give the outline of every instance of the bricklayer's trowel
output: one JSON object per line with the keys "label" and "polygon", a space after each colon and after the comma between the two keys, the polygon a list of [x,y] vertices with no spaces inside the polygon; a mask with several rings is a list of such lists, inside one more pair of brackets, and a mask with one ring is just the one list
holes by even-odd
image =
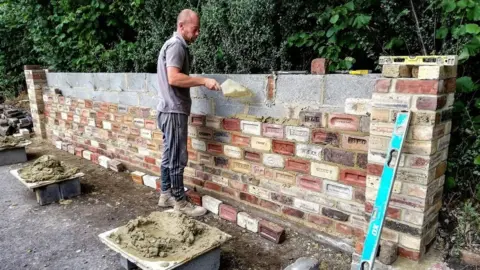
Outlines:
{"label": "bricklayer's trowel", "polygon": [[249,97],[253,96],[253,93],[247,88],[237,82],[230,79],[228,79],[223,83],[221,84],[221,88],[224,96],[226,97],[237,98],[242,98]]}

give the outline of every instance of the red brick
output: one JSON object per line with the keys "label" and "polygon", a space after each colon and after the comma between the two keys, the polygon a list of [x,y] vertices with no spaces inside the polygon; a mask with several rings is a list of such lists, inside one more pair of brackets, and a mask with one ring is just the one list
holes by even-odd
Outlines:
{"label": "red brick", "polygon": [[138,176],[138,175],[131,174],[132,181],[138,184],[144,185],[143,184],[143,180],[142,176]]}
{"label": "red brick", "polygon": [[244,150],[246,151],[244,151],[245,155],[245,159],[251,161],[256,162],[260,162],[261,158],[261,155],[258,153],[251,151]]}
{"label": "red brick", "polygon": [[197,126],[204,126],[205,122],[205,115],[199,115],[194,114],[190,115],[190,125]]}
{"label": "red brick", "polygon": [[109,108],[109,104],[104,102],[100,104],[100,111],[103,112],[108,112]]}
{"label": "red brick", "polygon": [[261,220],[259,223],[259,234],[263,237],[275,243],[282,243],[285,239],[285,231],[283,228],[278,225],[271,222],[265,220]]}
{"label": "red brick", "polygon": [[155,165],[156,163],[156,159],[152,157],[146,156],[145,155],[144,160],[146,163]]}
{"label": "red brick", "polygon": [[306,214],[302,211],[288,207],[283,207],[282,211],[284,214],[292,216],[298,218],[303,218],[305,215]]}
{"label": "red brick", "polygon": [[445,96],[421,96],[417,98],[416,105],[417,109],[422,110],[436,110],[441,109],[445,106],[447,101],[447,97]]}
{"label": "red brick", "polygon": [[420,252],[418,251],[410,250],[402,247],[398,247],[398,250],[399,256],[412,260],[416,261],[420,260]]}
{"label": "red brick", "polygon": [[228,168],[229,164],[228,159],[223,157],[214,157],[214,163],[216,167],[224,168]]}
{"label": "red brick", "polygon": [[339,136],[337,133],[329,132],[325,131],[321,129],[317,129],[312,131],[312,142],[314,143],[325,144],[329,144],[333,146],[339,146]]}
{"label": "red brick", "polygon": [[306,189],[313,190],[311,191],[321,192],[322,190],[322,181],[320,178],[316,178],[308,175],[301,175],[297,177],[297,185]]}
{"label": "red brick", "polygon": [[367,173],[371,175],[380,176],[381,176],[383,169],[383,165],[375,164],[367,164]]}
{"label": "red brick", "polygon": [[146,129],[155,130],[157,128],[156,121],[154,120],[149,119],[145,119],[145,127]]}
{"label": "red brick", "polygon": [[250,144],[250,137],[243,136],[235,134],[232,134],[232,144],[239,146],[249,146]]}
{"label": "red brick", "polygon": [[219,191],[219,193],[222,189],[222,186],[219,185],[215,183],[208,181],[207,180],[204,184],[204,186],[206,189],[210,189],[212,190]]}
{"label": "red brick", "polygon": [[231,222],[236,223],[237,217],[237,210],[233,207],[225,204],[221,204],[219,207],[219,216],[223,219],[227,220]]}
{"label": "red brick", "polygon": [[258,204],[259,199],[256,197],[250,194],[246,193],[240,192],[239,197],[240,199],[248,202],[254,204]]}
{"label": "red brick", "polygon": [[205,173],[201,171],[198,171],[197,169],[196,173],[196,177],[202,180],[206,180],[211,181],[212,178],[210,174]]}
{"label": "red brick", "polygon": [[291,158],[287,158],[285,164],[285,168],[288,170],[294,171],[302,173],[309,173],[310,171],[310,162],[305,160]]}
{"label": "red brick", "polygon": [[240,131],[241,129],[240,124],[240,120],[238,119],[229,118],[225,118],[224,120],[223,118],[223,129],[231,131]]}
{"label": "red brick", "polygon": [[420,94],[438,94],[439,90],[443,90],[444,89],[439,89],[439,81],[437,80],[425,80],[412,79],[408,80],[397,80],[395,87],[395,92],[399,93]]}
{"label": "red brick", "polygon": [[375,86],[375,92],[380,93],[388,93],[391,85],[391,79],[380,79],[376,81]]}
{"label": "red brick", "polygon": [[[401,211],[398,209],[393,208],[389,207],[387,210],[387,217],[391,217],[390,218],[399,220],[401,217]],[[365,202],[365,212],[371,213],[373,209],[373,204],[369,202]]]}
{"label": "red brick", "polygon": [[217,154],[223,154],[223,146],[221,144],[209,143],[207,145],[207,152]]}
{"label": "red brick", "polygon": [[83,153],[84,149],[80,147],[76,147],[75,150],[75,155],[78,156],[83,157]]}
{"label": "red brick", "polygon": [[272,192],[271,195],[272,200],[279,202],[286,205],[293,205],[293,199],[292,197]]}
{"label": "red brick", "polygon": [[99,159],[100,154],[96,153],[92,153],[91,156],[90,160],[94,163],[97,164],[99,163],[98,157]]}
{"label": "red brick", "polygon": [[140,129],[135,127],[131,127],[130,130],[130,134],[136,136],[140,136]]}
{"label": "red brick", "polygon": [[332,148],[326,148],[323,150],[324,154],[324,160],[330,162],[344,165],[345,166],[353,167],[354,165],[355,157],[355,153],[338,149]]}
{"label": "red brick", "polygon": [[355,237],[360,238],[358,237],[363,237],[365,234],[363,230],[364,229],[354,228],[353,227],[353,232]]}
{"label": "red brick", "polygon": [[275,85],[275,81],[273,76],[272,75],[268,75],[267,78],[267,100],[272,101],[274,101],[273,100],[275,96],[275,90],[276,92]]}
{"label": "red brick", "polygon": [[311,74],[316,74],[323,75],[327,73],[328,71],[328,63],[327,59],[323,58],[315,58],[317,59],[313,59],[311,63]]}
{"label": "red brick", "polygon": [[334,129],[344,130],[351,131],[355,131],[359,130],[360,124],[360,118],[357,116],[345,114],[342,114],[334,113],[329,115],[328,120],[328,127]]}
{"label": "red brick", "polygon": [[354,233],[354,228],[347,225],[341,223],[337,223],[336,226],[336,231],[341,234],[349,236],[352,236]]}
{"label": "red brick", "polygon": [[274,138],[279,139],[283,139],[284,137],[284,129],[282,125],[275,124],[271,124],[263,123],[262,126],[263,136],[266,137]]}
{"label": "red brick", "polygon": [[342,169],[340,172],[340,182],[344,183],[345,184],[354,186],[365,187],[366,185],[366,173],[363,171],[352,169]]}
{"label": "red brick", "polygon": [[222,192],[227,194],[232,197],[237,198],[239,193],[239,192],[232,188],[227,187],[223,186],[222,188]]}
{"label": "red brick", "polygon": [[149,117],[150,115],[151,108],[144,107],[140,107],[136,112],[136,117],[145,118]]}
{"label": "red brick", "polygon": [[363,249],[364,241],[357,240],[355,244],[355,250],[357,254],[362,254]]}
{"label": "red brick", "polygon": [[[86,109],[90,109],[93,108],[93,101],[89,100],[85,100],[85,107]],[[72,103],[73,105],[73,102]]]}
{"label": "red brick", "polygon": [[266,200],[260,199],[260,206],[275,212],[279,212],[281,208],[281,206],[277,204]]}
{"label": "red brick", "polygon": [[273,152],[286,155],[294,155],[295,149],[295,144],[291,142],[286,141],[274,140],[273,139],[272,144]]}
{"label": "red brick", "polygon": [[193,185],[201,186],[203,187],[205,181],[195,178],[187,176],[184,176],[184,181],[188,183],[188,182],[192,184]]}
{"label": "red brick", "polygon": [[[98,153],[98,148],[92,146],[88,146],[87,149],[93,153]],[[90,144],[90,141],[89,142]]]}
{"label": "red brick", "polygon": [[356,166],[357,166],[362,169],[367,169],[368,157],[368,155],[363,153],[358,153],[357,155],[356,162]]}
{"label": "red brick", "polygon": [[310,222],[311,222],[324,227],[330,227],[333,223],[333,221],[325,217],[313,214],[308,214],[307,220]]}
{"label": "red brick", "polygon": [[201,206],[202,204],[202,198],[201,194],[198,193],[190,189],[185,193],[190,200],[192,202],[197,205]]}
{"label": "red brick", "polygon": [[247,192],[248,190],[248,185],[238,181],[230,180],[229,182],[229,186],[235,189],[240,191]]}
{"label": "red brick", "polygon": [[448,78],[450,79],[445,79],[444,82],[445,92],[448,93],[454,93],[456,90],[456,78]]}

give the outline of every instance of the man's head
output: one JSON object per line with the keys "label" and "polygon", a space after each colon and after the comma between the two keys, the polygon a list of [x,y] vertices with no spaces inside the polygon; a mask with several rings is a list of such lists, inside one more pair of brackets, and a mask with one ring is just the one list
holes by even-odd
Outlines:
{"label": "man's head", "polygon": [[200,31],[200,19],[197,13],[192,10],[188,9],[183,9],[179,14],[177,18],[177,32],[182,35],[182,36],[188,44],[192,43],[196,40],[199,35]]}

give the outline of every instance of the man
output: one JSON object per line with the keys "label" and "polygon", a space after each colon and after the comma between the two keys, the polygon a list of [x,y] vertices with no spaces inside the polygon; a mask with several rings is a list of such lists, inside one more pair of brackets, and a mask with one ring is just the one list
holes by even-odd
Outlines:
{"label": "man", "polygon": [[200,21],[198,14],[191,10],[187,9],[180,12],[177,19],[177,29],[172,38],[166,41],[160,52],[157,65],[157,74],[159,81],[159,96],[160,100],[157,107],[158,113],[158,125],[163,133],[164,149],[161,166],[162,184],[158,206],[166,207],[173,206],[176,211],[182,212],[190,216],[201,216],[207,212],[205,208],[193,205],[186,200],[183,181],[183,173],[188,160],[187,147],[187,138],[188,118],[191,107],[190,87],[203,86],[216,91],[221,90],[217,80],[200,77],[190,77],[189,73],[191,60],[189,52],[188,45],[195,41],[199,35]]}

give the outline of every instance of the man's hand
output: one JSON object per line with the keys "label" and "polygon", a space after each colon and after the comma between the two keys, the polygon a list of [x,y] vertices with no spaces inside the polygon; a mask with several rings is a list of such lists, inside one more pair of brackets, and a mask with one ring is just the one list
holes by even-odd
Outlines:
{"label": "man's hand", "polygon": [[220,85],[219,84],[215,79],[205,78],[204,81],[204,86],[211,90],[216,91],[220,91],[221,89]]}

